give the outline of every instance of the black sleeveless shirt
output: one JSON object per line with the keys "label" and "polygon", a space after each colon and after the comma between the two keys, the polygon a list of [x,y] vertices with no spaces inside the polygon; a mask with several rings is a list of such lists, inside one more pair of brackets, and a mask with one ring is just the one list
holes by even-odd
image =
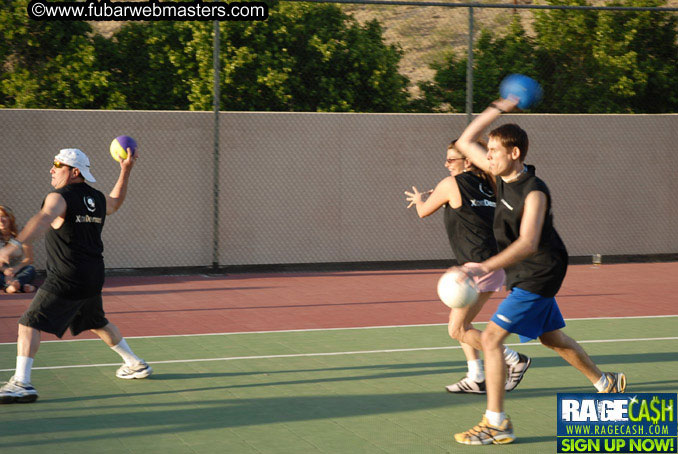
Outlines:
{"label": "black sleeveless shirt", "polygon": [[497,247],[492,228],[492,223],[496,204],[493,190],[490,185],[471,172],[464,172],[454,177],[461,193],[462,205],[456,209],[451,208],[448,203],[444,206],[444,219],[449,241],[457,261],[461,264],[468,262],[481,262],[497,253]]}
{"label": "black sleeveless shirt", "polygon": [[46,282],[40,287],[44,290],[59,296],[71,299],[81,299],[96,295],[101,292],[104,280],[103,245],[101,235],[106,215],[106,199],[102,193],[83,182],[68,185],[52,192],[60,193],[67,205],[64,224],[58,229],[49,229],[45,237],[47,257],[46,269],[47,273]]}
{"label": "black sleeveless shirt", "polygon": [[515,287],[546,297],[552,297],[556,295],[564,279],[568,263],[568,256],[566,247],[553,225],[553,219],[550,193],[545,183],[535,176],[535,166],[526,166],[527,171],[520,176],[518,180],[508,183],[504,182],[501,178],[497,178],[497,207],[495,212],[494,227],[495,237],[500,251],[504,250],[519,237],[525,199],[530,192],[535,191],[543,192],[547,198],[546,216],[536,254],[529,257],[505,269],[507,276],[507,286],[509,290]]}

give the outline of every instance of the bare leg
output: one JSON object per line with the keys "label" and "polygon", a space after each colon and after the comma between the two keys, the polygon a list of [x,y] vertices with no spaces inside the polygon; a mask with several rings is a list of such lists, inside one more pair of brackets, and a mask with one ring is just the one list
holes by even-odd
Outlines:
{"label": "bare leg", "polygon": [[581,346],[573,339],[568,336],[560,330],[556,330],[542,334],[539,339],[543,345],[554,350],[564,359],[582,373],[594,384],[601,378],[602,373]]}
{"label": "bare leg", "polygon": [[479,295],[478,301],[474,305],[463,308],[451,310],[448,328],[449,335],[460,342],[463,350],[468,361],[470,361],[478,359],[478,351],[482,349],[481,340],[481,332],[473,327],[471,323],[480,311],[493,292],[484,292]]}
{"label": "bare leg", "polygon": [[39,330],[20,324],[19,323],[17,343],[17,356],[22,356],[34,358],[39,348],[41,339],[41,333]]}
{"label": "bare leg", "polygon": [[123,339],[121,334],[117,326],[109,322],[105,327],[98,329],[92,329],[91,331],[101,338],[109,347],[113,347],[119,344]]}
{"label": "bare leg", "polygon": [[6,292],[11,294],[19,292],[21,289],[21,285],[19,281],[18,280],[14,280],[14,281],[9,282],[5,290]]}
{"label": "bare leg", "polygon": [[481,339],[485,361],[485,371],[487,402],[487,409],[498,413],[503,412],[503,404],[506,378],[505,373],[506,366],[504,358],[504,347],[503,342],[510,333],[490,320],[487,327],[482,333]]}

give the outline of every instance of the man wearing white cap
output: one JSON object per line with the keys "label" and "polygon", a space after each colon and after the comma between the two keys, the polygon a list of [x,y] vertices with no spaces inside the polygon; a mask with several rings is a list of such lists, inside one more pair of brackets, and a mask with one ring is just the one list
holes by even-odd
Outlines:
{"label": "man wearing white cap", "polygon": [[19,320],[16,372],[9,382],[0,388],[0,403],[27,403],[37,401],[38,393],[31,384],[31,371],[34,357],[38,350],[42,331],[62,337],[68,327],[74,335],[90,329],[123,358],[125,363],[116,372],[117,377],[126,379],[145,378],[152,374],[152,368],[132,352],[116,326],[107,320],[103,309],[101,292],[104,281],[103,245],[101,235],[106,216],[115,213],[125,200],[130,173],[138,156],[135,150],[128,149],[128,157],[120,162],[120,175],[112,191],[107,196],[85,183],[96,181],[90,170],[89,158],[80,150],[73,147],[60,150],[50,171],[53,190],[46,196],[40,211],[31,218],[16,238],[0,250],[0,266],[4,266],[22,250],[22,243],[30,243],[45,234],[47,276],[28,309]]}

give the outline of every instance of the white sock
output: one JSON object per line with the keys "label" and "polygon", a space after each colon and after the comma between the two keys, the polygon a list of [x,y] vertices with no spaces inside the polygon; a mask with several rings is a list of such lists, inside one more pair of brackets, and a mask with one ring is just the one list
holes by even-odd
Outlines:
{"label": "white sock", "polygon": [[15,378],[19,381],[23,383],[31,383],[31,371],[33,363],[33,358],[25,356],[17,356],[16,361],[16,367]]}
{"label": "white sock", "polygon": [[507,365],[514,365],[518,363],[519,361],[519,356],[517,352],[507,347],[504,347],[504,358]]}
{"label": "white sock", "polygon": [[597,390],[597,391],[601,391],[605,390],[608,386],[609,384],[607,376],[604,372],[603,374],[599,380],[594,385]]}
{"label": "white sock", "polygon": [[139,364],[142,360],[134,354],[128,345],[125,339],[122,339],[120,343],[113,347],[110,348],[120,355],[124,361],[126,365],[130,366],[134,365]]}
{"label": "white sock", "polygon": [[500,426],[506,417],[505,412],[494,412],[487,410],[486,409],[485,416],[490,424],[491,425],[496,427]]}
{"label": "white sock", "polygon": [[477,359],[467,362],[468,368],[468,372],[467,376],[471,379],[476,382],[481,382],[485,380],[483,365],[482,359]]}

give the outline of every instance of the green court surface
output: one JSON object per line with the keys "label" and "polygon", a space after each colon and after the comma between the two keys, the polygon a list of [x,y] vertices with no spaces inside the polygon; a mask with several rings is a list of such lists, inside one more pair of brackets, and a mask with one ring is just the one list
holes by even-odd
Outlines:
{"label": "green court surface", "polygon": [[[533,357],[533,364],[519,387],[508,395],[506,410],[515,425],[516,443],[502,446],[465,446],[454,443],[452,433],[468,429],[479,421],[485,408],[485,396],[447,394],[443,387],[463,377],[466,367],[462,351],[448,338],[445,325],[142,338],[129,338],[129,344],[155,368],[155,374],[148,380],[121,380],[114,377],[118,357],[99,341],[43,342],[33,372],[33,383],[41,394],[36,404],[0,405],[0,453],[308,453],[464,453],[468,452],[555,453],[556,392],[595,392],[586,379],[551,351],[532,342],[515,348]],[[629,392],[676,392],[678,388],[678,340],[676,329],[678,317],[572,320],[565,331],[579,341],[603,370],[626,372]],[[2,380],[8,379],[14,366],[15,344],[0,345]]]}

